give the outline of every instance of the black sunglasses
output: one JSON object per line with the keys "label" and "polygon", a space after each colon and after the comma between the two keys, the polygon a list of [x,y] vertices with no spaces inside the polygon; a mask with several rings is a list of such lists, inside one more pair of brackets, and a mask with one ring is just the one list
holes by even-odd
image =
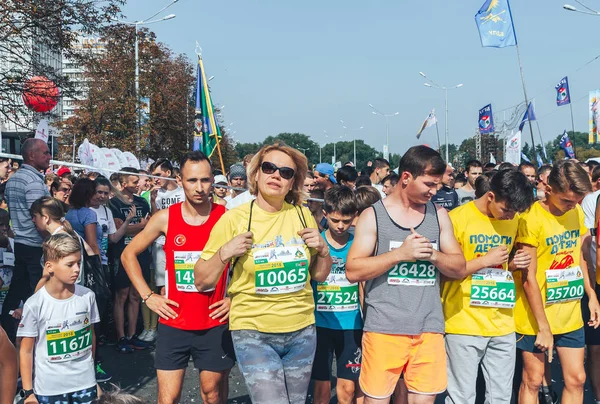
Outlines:
{"label": "black sunglasses", "polygon": [[295,170],[289,167],[277,167],[274,163],[264,161],[261,165],[261,169],[264,174],[272,174],[279,170],[280,176],[284,179],[288,180],[294,177],[295,173]]}

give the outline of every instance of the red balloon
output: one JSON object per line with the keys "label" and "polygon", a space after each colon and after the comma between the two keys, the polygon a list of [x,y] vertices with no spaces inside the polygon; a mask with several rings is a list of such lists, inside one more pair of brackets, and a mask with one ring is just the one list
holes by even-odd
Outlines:
{"label": "red balloon", "polygon": [[45,113],[50,111],[55,108],[58,103],[59,97],[59,89],[54,82],[43,76],[34,76],[25,83],[22,95],[23,101],[28,108],[39,113]]}

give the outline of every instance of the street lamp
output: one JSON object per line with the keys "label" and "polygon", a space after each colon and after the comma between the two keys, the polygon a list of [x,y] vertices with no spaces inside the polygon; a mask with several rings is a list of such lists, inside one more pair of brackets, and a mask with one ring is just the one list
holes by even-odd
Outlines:
{"label": "street lamp", "polygon": [[[353,137],[353,162],[355,167],[357,166],[356,157],[356,138],[354,134]],[[357,128],[347,128],[344,122],[341,118],[340,121],[344,130],[349,130],[355,132],[364,129],[364,125]]]}
{"label": "street lamp", "polygon": [[428,77],[422,72],[418,72],[422,77],[429,81],[423,84],[427,87],[439,89],[444,90],[445,100],[445,141],[446,147],[445,160],[447,164],[449,160],[448,141],[448,90],[456,89],[461,87],[464,85],[461,83],[456,85],[452,87],[447,87],[439,85],[432,80]]}
{"label": "street lamp", "polygon": [[385,114],[380,111],[373,106],[373,105],[369,103],[369,107],[373,109],[372,114],[381,116],[385,118],[386,126],[386,149],[384,152],[384,159],[389,160],[389,125],[388,118],[391,117],[399,115],[400,112],[396,112],[391,114]]}
{"label": "street lamp", "polygon": [[580,1],[576,0],[575,1],[581,5],[589,11],[585,11],[579,10],[575,7],[566,3],[562,8],[568,11],[578,12],[580,13],[594,15],[600,15],[600,12],[597,11],[589,7]]}
{"label": "street lamp", "polygon": [[140,107],[139,103],[140,99],[139,94],[139,58],[138,35],[138,26],[147,25],[172,19],[177,16],[174,14],[170,14],[164,17],[155,20],[151,20],[156,16],[179,1],[180,0],[172,0],[169,4],[158,11],[150,17],[144,20],[132,22],[114,19],[112,20],[128,25],[133,25],[135,28],[135,89],[136,99],[137,121],[136,148],[138,152],[140,149]]}

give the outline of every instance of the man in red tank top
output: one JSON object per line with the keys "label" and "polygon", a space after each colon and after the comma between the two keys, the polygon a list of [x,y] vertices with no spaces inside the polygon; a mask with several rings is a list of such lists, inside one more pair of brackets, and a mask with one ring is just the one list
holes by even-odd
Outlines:
{"label": "man in red tank top", "polygon": [[[228,394],[228,375],[235,362],[232,342],[227,322],[230,303],[226,293],[228,271],[224,271],[216,287],[211,291],[199,292],[194,285],[194,266],[200,255],[214,225],[225,212],[223,205],[211,204],[210,192],[213,181],[212,169],[208,158],[200,152],[189,152],[182,159],[180,164],[185,200],[155,214],[141,233],[136,236],[122,253],[121,261],[133,285],[142,297],[144,304],[160,316],[155,355],[155,366],[157,370],[159,404],[179,403],[184,377],[190,355],[200,373],[201,398],[206,403],[226,403]],[[154,293],[144,279],[136,257],[144,251],[161,235],[165,236],[166,273],[165,296]]]}

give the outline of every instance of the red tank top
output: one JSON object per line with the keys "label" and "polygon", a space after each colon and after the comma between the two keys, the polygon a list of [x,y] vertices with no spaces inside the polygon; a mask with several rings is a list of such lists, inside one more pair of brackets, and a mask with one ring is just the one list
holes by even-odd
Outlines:
{"label": "red tank top", "polygon": [[228,270],[224,270],[214,290],[207,292],[199,292],[194,285],[194,266],[200,255],[210,235],[211,230],[226,210],[223,205],[213,204],[209,218],[205,223],[199,226],[192,226],[185,222],[182,215],[182,202],[169,206],[168,226],[164,248],[166,256],[166,278],[165,286],[167,298],[178,303],[179,307],[171,307],[179,315],[174,319],[165,320],[160,317],[160,322],[171,327],[186,330],[203,330],[226,324],[210,318],[209,314],[215,309],[209,311],[209,306],[225,298]]}

